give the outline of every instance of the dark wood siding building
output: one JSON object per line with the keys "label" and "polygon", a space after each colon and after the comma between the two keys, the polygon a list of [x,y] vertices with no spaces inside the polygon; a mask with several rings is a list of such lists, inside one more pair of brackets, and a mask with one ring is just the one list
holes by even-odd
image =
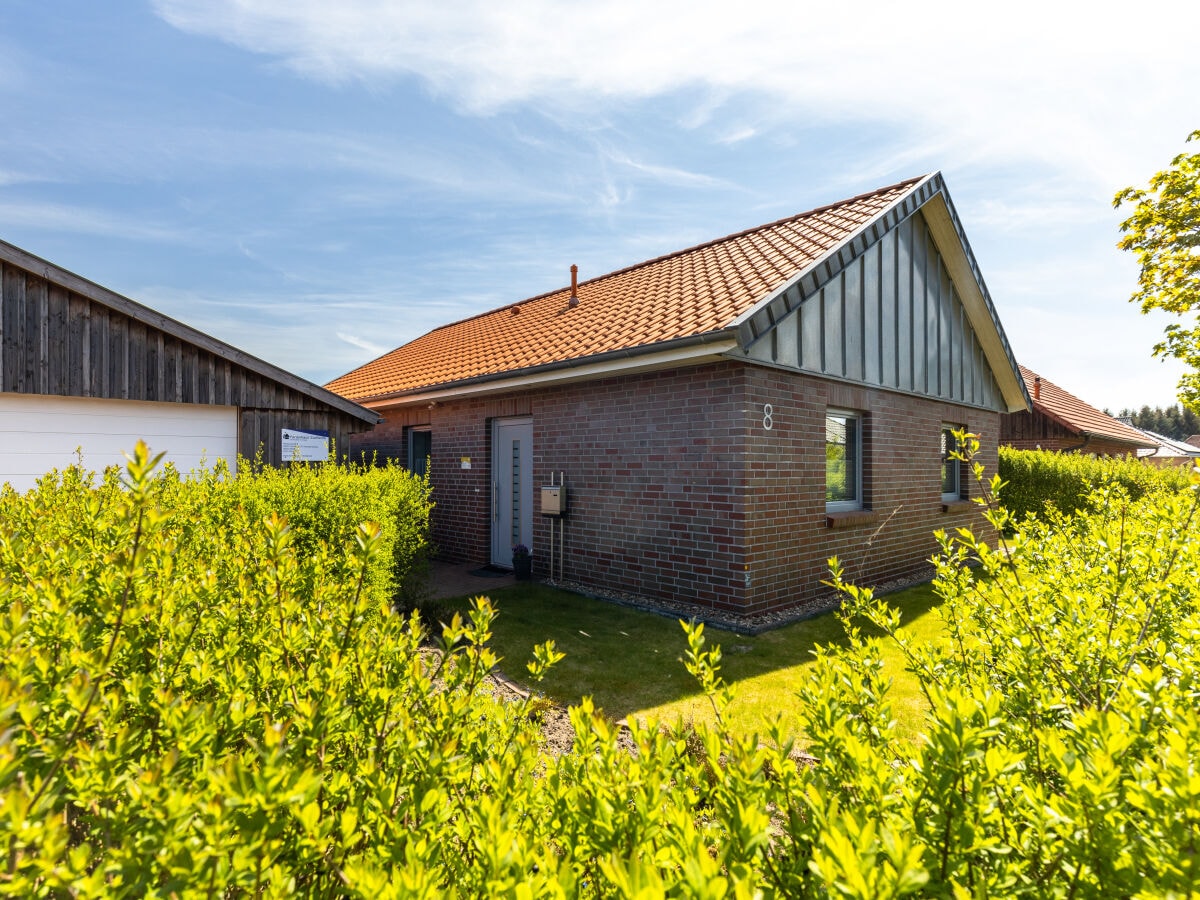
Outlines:
{"label": "dark wood siding building", "polygon": [[253,458],[261,451],[265,461],[276,466],[283,462],[283,429],[326,432],[336,448],[348,448],[350,435],[373,427],[378,415],[342,397],[6,243],[0,241],[0,481],[63,464],[59,451],[71,440],[84,451],[84,463],[97,468],[105,459],[88,459],[92,436],[105,433],[117,441],[135,434],[165,450],[196,422],[207,422],[203,448],[209,462],[227,454]]}

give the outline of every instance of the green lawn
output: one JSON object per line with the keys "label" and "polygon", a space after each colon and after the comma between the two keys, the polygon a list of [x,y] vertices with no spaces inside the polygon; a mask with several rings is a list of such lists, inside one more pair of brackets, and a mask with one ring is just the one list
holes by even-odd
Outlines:
{"label": "green lawn", "polygon": [[[503,658],[500,667],[507,676],[521,683],[526,673],[525,666],[534,645],[552,639],[567,657],[555,666],[540,689],[561,703],[574,703],[587,694],[613,719],[636,718],[712,720],[711,708],[680,660],[687,647],[683,631],[677,620],[634,610],[531,583],[500,589],[489,594],[499,613],[493,627],[492,648]],[[731,725],[741,732],[762,731],[763,720],[796,708],[795,688],[808,673],[814,646],[844,643],[843,629],[835,616],[828,614],[750,638],[707,627],[706,637],[723,648],[722,672],[737,694],[730,711]],[[903,734],[916,735],[924,705],[915,679],[903,670],[903,664],[893,645],[885,644],[885,662],[894,680],[893,701]],[[940,637],[939,621],[930,611],[939,601],[927,584],[890,595],[889,600],[903,610],[905,627],[919,637]],[[466,608],[468,600],[449,601],[452,607]]]}

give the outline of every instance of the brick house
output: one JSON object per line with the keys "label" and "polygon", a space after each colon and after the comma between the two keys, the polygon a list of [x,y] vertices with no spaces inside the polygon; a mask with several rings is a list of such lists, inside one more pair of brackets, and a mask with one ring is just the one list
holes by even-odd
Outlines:
{"label": "brick house", "polygon": [[509,566],[514,543],[532,545],[536,573],[546,575],[551,564],[550,519],[538,514],[536,489],[563,475],[569,505],[553,547],[559,576],[597,589],[688,603],[702,613],[750,615],[807,605],[822,596],[828,556],[838,555],[859,583],[876,583],[917,572],[936,548],[931,531],[981,522],[963,472],[945,459],[948,429],[961,426],[982,436],[984,465],[995,471],[1000,412],[1027,408],[1028,398],[999,320],[940,174],[907,181],[585,281],[437,329],[329,383],[328,388],[383,415],[382,423],[355,438],[351,448],[401,460],[420,471],[430,460],[436,543],[445,559]]}
{"label": "brick house", "polygon": [[1027,390],[1032,399],[1032,408],[1007,413],[1001,417],[1000,444],[1019,449],[1037,449],[1108,456],[1136,455],[1139,450],[1157,449],[1157,444],[1144,433],[1095,408],[1029,369],[1021,366],[1020,371]]}

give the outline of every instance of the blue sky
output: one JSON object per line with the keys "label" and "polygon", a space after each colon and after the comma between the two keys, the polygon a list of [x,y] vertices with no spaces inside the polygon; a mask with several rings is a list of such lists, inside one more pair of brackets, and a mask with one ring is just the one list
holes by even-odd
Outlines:
{"label": "blue sky", "polygon": [[1150,358],[1168,317],[1141,315],[1129,301],[1137,273],[1132,260],[1115,248],[1121,215],[1111,208],[1112,194],[1164,167],[1200,124],[1200,2],[1166,2],[1139,10],[1075,2],[810,4],[803,2],[482,2],[412,3],[369,0],[168,0],[110,2],[4,0],[0,13],[0,238],[321,384],[441,324],[568,284],[572,262],[584,278],[927,172],[942,170],[1018,360],[1098,407],[1172,404],[1179,366]]}

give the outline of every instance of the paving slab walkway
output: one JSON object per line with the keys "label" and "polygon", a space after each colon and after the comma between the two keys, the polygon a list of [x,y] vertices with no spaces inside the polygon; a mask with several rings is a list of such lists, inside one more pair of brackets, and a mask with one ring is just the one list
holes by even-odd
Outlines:
{"label": "paving slab walkway", "polygon": [[483,575],[471,574],[485,568],[482,564],[451,563],[433,560],[430,569],[430,596],[434,599],[443,599],[453,597],[487,595],[492,591],[515,584],[515,579],[512,573]]}

